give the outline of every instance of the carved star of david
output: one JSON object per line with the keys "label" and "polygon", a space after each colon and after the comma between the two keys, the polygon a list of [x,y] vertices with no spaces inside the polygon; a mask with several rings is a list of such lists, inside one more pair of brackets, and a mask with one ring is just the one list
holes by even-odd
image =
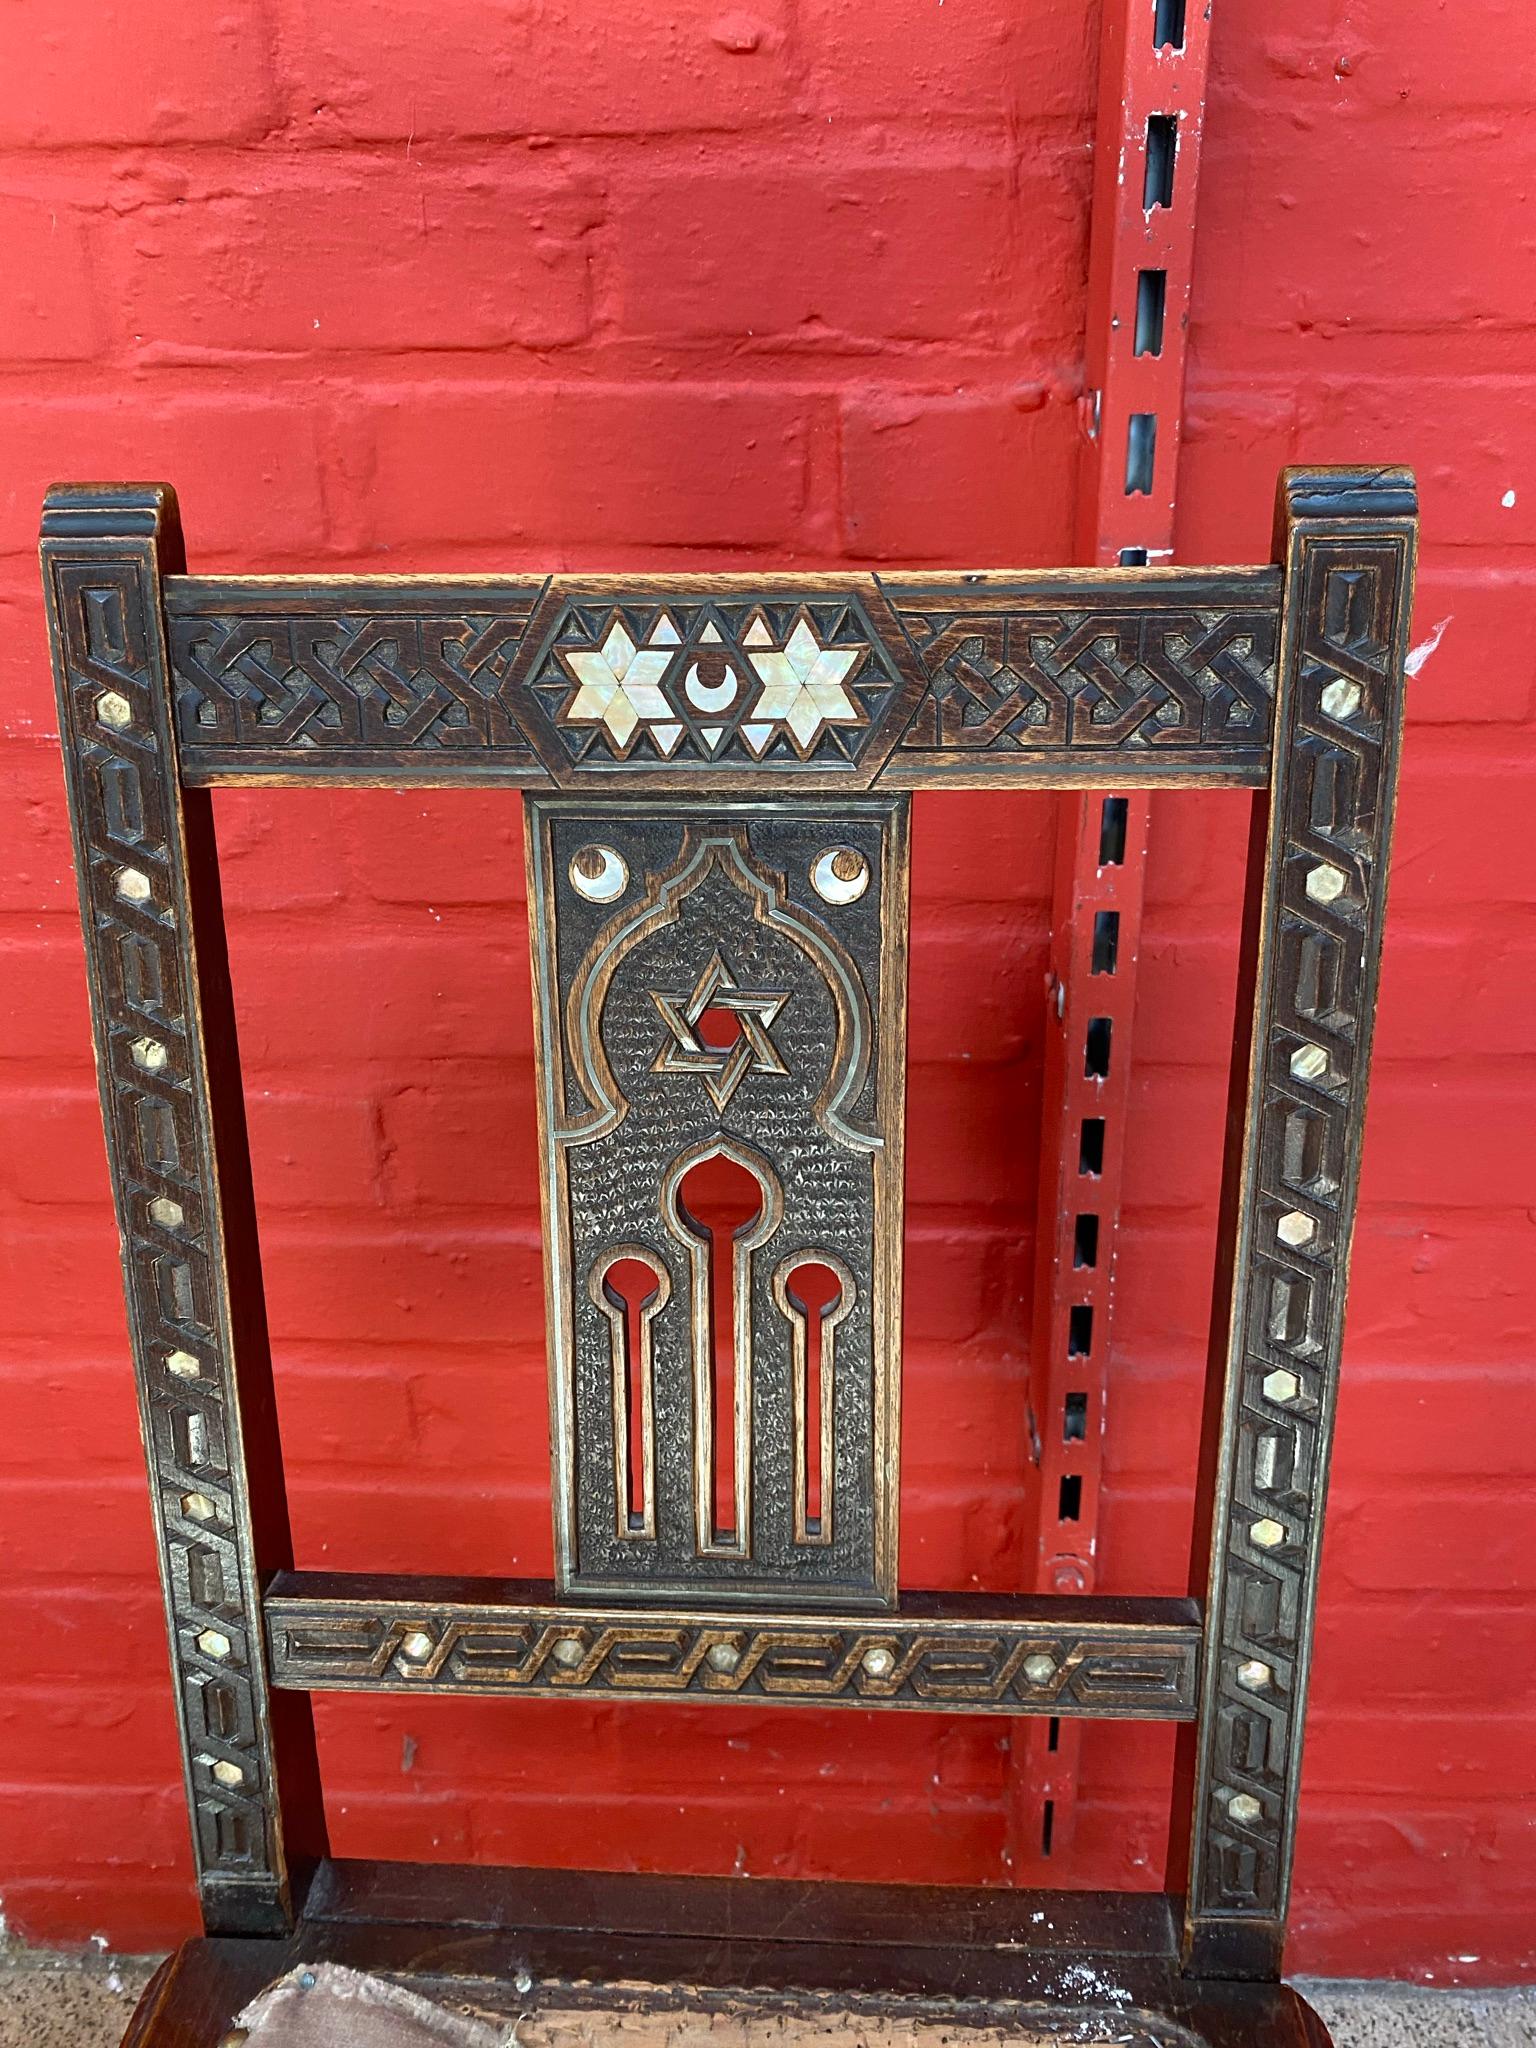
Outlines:
{"label": "carved star of david", "polygon": [[[718,1111],[723,1111],[746,1075],[754,1069],[782,1076],[788,1073],[768,1030],[788,999],[788,993],[740,988],[717,947],[691,994],[649,991],[670,1035],[653,1061],[652,1072],[693,1074],[702,1081]],[[709,1009],[732,1012],[739,1020],[739,1034],[730,1046],[718,1049],[703,1042],[696,1033],[699,1020]]]}

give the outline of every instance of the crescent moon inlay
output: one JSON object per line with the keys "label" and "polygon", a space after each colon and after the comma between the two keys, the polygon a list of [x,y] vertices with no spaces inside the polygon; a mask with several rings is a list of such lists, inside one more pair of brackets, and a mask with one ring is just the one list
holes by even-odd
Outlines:
{"label": "crescent moon inlay", "polygon": [[569,867],[571,886],[586,900],[596,903],[608,903],[618,898],[628,885],[629,871],[623,857],[611,847],[595,843],[583,846],[573,855]]}
{"label": "crescent moon inlay", "polygon": [[700,679],[699,664],[696,660],[687,671],[684,681],[685,692],[690,702],[699,710],[708,712],[723,710],[733,702],[738,692],[738,679],[727,664],[722,681],[712,686]]}
{"label": "crescent moon inlay", "polygon": [[818,857],[811,870],[812,885],[824,901],[836,905],[848,905],[860,899],[867,889],[870,877],[869,865],[864,856],[853,847],[829,848]]}

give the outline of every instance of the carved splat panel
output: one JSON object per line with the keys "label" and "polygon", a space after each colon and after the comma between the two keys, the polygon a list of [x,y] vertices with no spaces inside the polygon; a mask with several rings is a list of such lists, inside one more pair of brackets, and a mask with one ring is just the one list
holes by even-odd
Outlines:
{"label": "carved splat panel", "polygon": [[[709,812],[629,801],[529,803],[528,830],[544,1162],[558,1566],[565,1591],[778,1596],[804,1602],[893,1597],[907,850],[903,799],[837,805],[718,803]],[[738,1208],[709,1212],[726,1183],[733,1178]],[[832,1290],[817,1296],[805,1276],[816,1271]]]}

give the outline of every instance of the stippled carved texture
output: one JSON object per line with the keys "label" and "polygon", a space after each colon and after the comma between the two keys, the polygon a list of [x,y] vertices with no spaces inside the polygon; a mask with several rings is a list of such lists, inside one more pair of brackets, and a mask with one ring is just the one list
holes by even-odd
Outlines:
{"label": "stippled carved texture", "polygon": [[556,1696],[770,1700],[776,1704],[927,1708],[956,1711],[1185,1719],[1194,1713],[1199,1629],[1116,1632],[1108,1625],[1079,1633],[1048,1623],[978,1625],[936,1621],[749,1621],[616,1617],[508,1609],[476,1614],[432,1607],[305,1614],[303,1602],[276,1597],[267,1611],[273,1674],[278,1685]]}
{"label": "stippled carved texture", "polygon": [[85,541],[45,547],[64,747],[93,996],[99,1074],[122,1241],[126,1286],[200,1876],[270,1889],[280,1882],[258,1600],[247,1529],[206,1090],[195,1012],[185,864],[166,698],[155,670],[160,637],[150,552],[119,544],[98,553]]}
{"label": "stippled carved texture", "polygon": [[[530,804],[531,874],[555,1396],[557,1550],[564,1587],[665,1596],[690,1588],[738,1596],[768,1588],[798,1602],[894,1594],[894,1388],[900,1213],[901,1020],[906,911],[904,802],[889,798],[839,806],[718,804],[707,816],[663,804]],[[821,1395],[831,1406],[833,1452],[813,1530],[797,1535],[794,1490],[803,1405],[798,1399],[794,1276],[802,1262],[842,1271],[836,1315],[822,1318]],[[728,1160],[756,1211],[728,1244],[692,1220],[693,1187],[716,1158]],[[605,1281],[637,1260],[647,1269],[642,1399],[626,1401],[623,1321]],[[626,1500],[624,1429],[643,1431],[644,1496]],[[731,1513],[716,1514],[713,1473],[734,1455]],[[735,1352],[729,1392],[721,1392],[721,1339]],[[723,1290],[717,1262],[730,1257],[734,1270]]]}
{"label": "stippled carved texture", "polygon": [[1295,681],[1288,692],[1289,743],[1278,749],[1272,829],[1278,840],[1265,912],[1256,1029],[1253,1175],[1245,1195],[1233,1321],[1236,1354],[1227,1424],[1230,1482],[1215,1511],[1225,1518],[1225,1561],[1214,1585],[1207,1683],[1213,1688],[1206,1728],[1191,1905],[1198,1916],[1279,1918],[1288,1889],[1306,1675],[1374,1004],[1399,727],[1400,639],[1410,540],[1389,536],[1302,543]]}

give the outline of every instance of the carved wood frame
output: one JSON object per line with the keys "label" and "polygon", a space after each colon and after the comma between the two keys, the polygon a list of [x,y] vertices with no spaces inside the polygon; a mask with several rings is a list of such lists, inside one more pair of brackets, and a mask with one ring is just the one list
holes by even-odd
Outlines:
{"label": "carved wood frame", "polygon": [[[1383,920],[1417,523],[1412,479],[1402,470],[1287,471],[1271,569],[689,578],[197,578],[185,576],[175,498],[165,486],[76,486],[49,494],[41,545],[100,1079],[204,1920],[210,1932],[280,1933],[293,1921],[296,1875],[325,1853],[308,1694],[322,1688],[713,1698],[1177,1719],[1185,1723],[1173,1886],[1184,1896],[1186,1968],[1215,1977],[1277,1975],[1287,1904],[1315,1592]],[[888,1615],[571,1605],[545,1586],[330,1577],[292,1571],[208,791],[220,783],[485,784],[677,799],[701,787],[698,767],[573,739],[549,712],[563,635],[644,605],[709,608],[739,634],[753,607],[804,608],[822,635],[860,644],[868,682],[856,731],[729,768],[729,788],[754,797],[930,787],[1242,786],[1257,790],[1238,1015],[1252,1018],[1235,1059],[1196,1549],[1188,1600],[905,1599]]]}

